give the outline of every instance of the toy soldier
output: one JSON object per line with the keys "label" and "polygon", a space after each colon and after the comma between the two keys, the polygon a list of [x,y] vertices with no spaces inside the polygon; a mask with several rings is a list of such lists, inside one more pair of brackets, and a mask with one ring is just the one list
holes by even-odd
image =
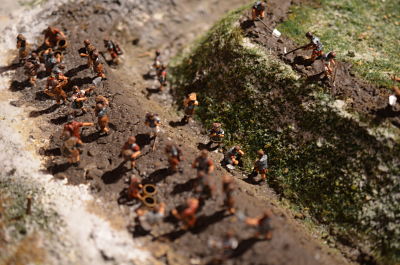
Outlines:
{"label": "toy soldier", "polygon": [[255,21],[257,19],[263,20],[265,16],[266,3],[263,1],[256,1],[252,7],[252,20]]}
{"label": "toy soldier", "polygon": [[96,50],[95,46],[91,44],[91,43],[87,38],[85,41],[84,39],[85,52],[80,54],[81,57],[87,57],[87,65],[89,68],[92,67],[94,58],[93,59],[93,54]]}
{"label": "toy soldier", "polygon": [[96,73],[97,77],[104,79],[106,78],[104,71],[104,66],[101,62],[99,55],[97,51],[95,51],[92,53],[93,67],[93,71]]}
{"label": "toy soldier", "polygon": [[61,62],[61,58],[62,58],[59,54],[59,52],[57,56],[56,55],[50,47],[49,49],[45,50],[42,55],[43,56],[44,64],[46,69],[46,73],[49,74],[51,73],[56,66],[58,64]]}
{"label": "toy soldier", "polygon": [[213,180],[209,174],[205,174],[205,172],[204,171],[200,171],[197,175],[197,182],[195,187],[195,191],[199,193],[201,193],[201,197],[205,199],[212,198],[215,190],[215,185],[213,184]]}
{"label": "toy soldier", "polygon": [[223,237],[222,239],[216,240],[212,238],[208,240],[208,245],[210,248],[219,250],[220,254],[220,256],[212,259],[212,260],[209,264],[224,264],[224,260],[225,261],[232,255],[234,250],[238,247],[239,243],[233,231],[228,231]]}
{"label": "toy soldier", "polygon": [[221,123],[214,123],[213,122],[212,127],[209,131],[209,135],[210,139],[209,143],[206,145],[210,148],[214,142],[218,145],[217,146],[216,148],[219,148],[225,135],[224,136],[224,131],[221,126]]}
{"label": "toy soldier", "polygon": [[183,222],[183,224],[182,229],[186,230],[195,226],[196,220],[196,213],[199,207],[199,200],[195,198],[188,198],[186,204],[182,209],[178,209],[179,207],[175,209],[171,212],[174,217],[179,220]]}
{"label": "toy soldier", "polygon": [[257,230],[255,237],[260,238],[260,237],[264,239],[268,240],[272,238],[272,228],[270,222],[270,217],[271,215],[269,211],[265,211],[263,215],[261,217],[257,218],[246,218],[245,223],[248,225],[255,227]]}
{"label": "toy soldier", "polygon": [[157,71],[157,69],[159,69],[160,68],[162,64],[161,59],[161,52],[158,50],[155,51],[155,56],[152,67]]}
{"label": "toy soldier", "polygon": [[109,104],[107,99],[106,98],[102,96],[98,96],[95,100],[96,104],[95,109],[95,114],[98,118],[98,124],[102,133],[108,133],[109,131],[108,122],[109,124],[109,118],[107,114],[107,108]]}
{"label": "toy soldier", "polygon": [[123,53],[118,44],[114,43],[112,40],[108,39],[104,39],[104,43],[105,47],[109,53],[112,59],[112,63],[116,65],[119,64],[119,56],[123,54]]}
{"label": "toy soldier", "polygon": [[234,167],[238,165],[241,158],[245,153],[241,150],[240,146],[235,146],[226,152],[226,153],[224,157],[223,164],[225,166],[229,169],[234,169]]}
{"label": "toy soldier", "polygon": [[59,48],[65,48],[66,46],[66,38],[63,32],[57,28],[49,26],[43,33],[44,33],[44,44],[46,47],[53,48],[57,46],[59,46]]}
{"label": "toy soldier", "polygon": [[233,193],[235,189],[234,181],[233,178],[227,175],[223,177],[223,182],[222,184],[223,192],[225,196],[224,201],[224,205],[230,214],[234,214],[235,212],[234,204],[235,202],[233,197]]}
{"label": "toy soldier", "polygon": [[40,69],[40,62],[37,53],[33,52],[32,51],[31,55],[26,61],[24,65],[25,74],[28,76],[28,81],[31,86],[35,86],[37,77],[38,70]]}
{"label": "toy soldier", "polygon": [[311,61],[315,61],[317,59],[321,56],[322,56],[323,50],[323,45],[318,37],[314,36],[311,32],[307,32],[306,35],[306,36],[310,41],[310,43],[302,47],[302,49],[308,50],[312,49],[312,53],[310,59]]}
{"label": "toy soldier", "polygon": [[162,92],[167,85],[167,76],[166,65],[163,64],[157,69],[156,74],[158,79],[160,83],[159,91]]}
{"label": "toy soldier", "polygon": [[154,139],[153,145],[152,149],[155,150],[156,138],[160,130],[159,125],[160,127],[161,123],[159,116],[158,118],[158,114],[152,113],[147,113],[145,119],[145,125],[146,125],[150,128],[150,132],[148,134],[150,137]]}
{"label": "toy soldier", "polygon": [[130,161],[131,167],[132,170],[136,165],[136,161],[137,157],[141,154],[140,150],[140,146],[136,143],[136,139],[134,136],[130,136],[127,141],[122,148],[120,155],[121,156],[124,158],[124,163],[128,161]]}
{"label": "toy soldier", "polygon": [[183,104],[185,108],[184,111],[185,114],[182,122],[189,123],[192,118],[193,114],[194,116],[195,109],[199,104],[197,100],[197,96],[196,93],[191,93],[184,99]]}
{"label": "toy soldier", "polygon": [[77,138],[78,140],[78,144],[81,145],[83,144],[81,140],[80,129],[81,127],[88,126],[93,126],[94,124],[95,123],[85,122],[72,121],[64,125],[64,133],[67,131],[73,136]]}
{"label": "toy soldier", "polygon": [[134,176],[132,176],[130,181],[130,185],[127,192],[128,192],[128,197],[131,199],[137,199],[141,200],[143,196],[142,195],[141,193],[143,186],[138,178]]}
{"label": "toy soldier", "polygon": [[44,93],[51,97],[55,99],[57,104],[61,104],[61,99],[65,104],[67,97],[67,95],[63,89],[68,83],[68,78],[64,76],[61,72],[57,72],[55,76],[51,75],[47,80],[46,89],[45,87]]}
{"label": "toy soldier", "polygon": [[192,167],[197,169],[197,176],[201,175],[201,172],[205,173],[206,175],[211,174],[214,170],[214,164],[212,160],[208,158],[208,153],[206,150],[202,150],[200,154],[194,161],[192,165]]}
{"label": "toy soldier", "polygon": [[60,147],[62,155],[68,159],[68,163],[73,164],[79,163],[80,161],[80,148],[79,150],[80,143],[78,138],[72,135],[70,131],[64,131],[63,134],[63,144],[61,148]]}
{"label": "toy soldier", "polygon": [[169,170],[174,173],[178,171],[178,167],[179,163],[182,159],[182,152],[176,145],[172,144],[167,144],[165,150],[166,153],[168,158],[169,166]]}
{"label": "toy soldier", "polygon": [[87,100],[86,94],[90,93],[93,89],[94,88],[89,88],[85,90],[82,89],[82,90],[77,86],[73,86],[73,93],[71,97],[72,102],[73,114],[75,116],[77,116],[77,110],[81,110],[83,114],[87,112],[86,108],[84,106],[84,101],[88,101]]}
{"label": "toy soldier", "polygon": [[147,232],[150,232],[152,228],[153,227],[158,224],[162,221],[165,215],[165,203],[161,203],[157,205],[157,206],[150,210],[142,208],[139,208],[136,212],[138,216],[138,220],[142,229]]}
{"label": "toy soldier", "polygon": [[336,54],[334,51],[332,51],[322,55],[322,60],[324,64],[324,72],[325,78],[327,78],[329,80],[334,81],[334,77],[333,74],[334,68],[336,65],[336,60],[335,62]]}
{"label": "toy soldier", "polygon": [[19,62],[22,63],[24,62],[27,57],[29,53],[28,44],[24,35],[20,34],[18,34],[17,37],[17,42],[16,46],[19,51],[18,53],[19,57]]}
{"label": "toy soldier", "polygon": [[262,181],[265,181],[267,176],[266,175],[268,171],[268,158],[264,151],[262,150],[258,150],[260,151],[257,151],[258,160],[254,163],[254,167],[253,172],[250,176],[252,178],[256,177],[259,173]]}

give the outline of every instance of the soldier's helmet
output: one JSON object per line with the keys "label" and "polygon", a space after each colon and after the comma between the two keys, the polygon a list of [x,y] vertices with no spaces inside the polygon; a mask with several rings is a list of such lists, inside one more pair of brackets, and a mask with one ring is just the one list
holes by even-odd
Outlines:
{"label": "soldier's helmet", "polygon": [[328,56],[328,58],[335,58],[336,56],[336,52],[332,51],[331,51]]}
{"label": "soldier's helmet", "polygon": [[17,40],[25,41],[26,39],[22,34],[18,34],[17,36]]}
{"label": "soldier's helmet", "polygon": [[91,44],[90,40],[86,39],[84,41],[84,45],[87,46]]}
{"label": "soldier's helmet", "polygon": [[213,128],[217,129],[220,128],[221,128],[221,123],[214,123],[212,124]]}
{"label": "soldier's helmet", "polygon": [[263,150],[258,150],[257,153],[258,156],[261,157],[265,154]]}
{"label": "soldier's helmet", "polygon": [[310,32],[308,32],[304,35],[308,38],[311,39],[313,36],[314,35]]}
{"label": "soldier's helmet", "polygon": [[156,50],[155,52],[156,56],[160,56],[161,54],[160,50]]}
{"label": "soldier's helmet", "polygon": [[135,143],[136,141],[136,137],[134,136],[130,136],[128,139],[128,143],[131,144]]}

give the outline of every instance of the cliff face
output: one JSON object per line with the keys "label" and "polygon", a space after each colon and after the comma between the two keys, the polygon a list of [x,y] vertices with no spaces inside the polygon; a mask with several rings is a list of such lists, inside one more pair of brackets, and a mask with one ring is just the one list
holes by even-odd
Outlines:
{"label": "cliff face", "polygon": [[244,169],[249,171],[257,149],[264,148],[270,157],[270,172],[268,178],[268,185],[310,214],[318,223],[328,227],[331,233],[340,241],[371,255],[381,264],[395,264],[399,259],[400,242],[399,207],[396,202],[400,199],[399,160],[397,155],[400,149],[396,134],[398,130],[389,126],[373,125],[371,117],[348,108],[346,100],[338,99],[331,95],[329,88],[309,81],[293,70],[277,56],[254,42],[252,38],[245,34],[239,22],[245,8],[231,13],[217,24],[188,51],[176,58],[172,67],[174,86],[176,90],[177,101],[181,102],[183,96],[190,92],[198,92],[200,101],[198,116],[207,126],[217,121],[222,123],[227,133],[225,145],[241,144],[247,152]]}

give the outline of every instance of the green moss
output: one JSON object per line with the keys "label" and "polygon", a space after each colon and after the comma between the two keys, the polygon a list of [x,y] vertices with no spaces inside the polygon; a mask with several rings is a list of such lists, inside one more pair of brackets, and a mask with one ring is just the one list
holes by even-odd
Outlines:
{"label": "green moss", "polygon": [[[283,196],[299,206],[308,208],[310,213],[317,222],[338,228],[343,237],[349,237],[354,245],[364,241],[373,248],[373,254],[381,259],[383,264],[393,263],[400,258],[398,240],[393,235],[400,235],[400,229],[397,225],[398,207],[394,199],[400,192],[396,179],[400,172],[397,166],[398,162],[396,155],[400,150],[400,146],[395,143],[391,146],[380,141],[369,133],[368,129],[356,119],[343,115],[332,103],[333,101],[323,88],[308,83],[297,75],[292,69],[278,60],[268,56],[261,49],[244,38],[240,29],[235,23],[239,18],[241,10],[231,13],[214,26],[212,30],[195,44],[193,49],[181,55],[174,60],[171,66],[173,86],[177,88],[177,102],[181,102],[184,95],[190,92],[199,93],[200,106],[197,113],[200,120],[207,126],[216,121],[222,122],[226,131],[225,145],[230,146],[239,142],[247,152],[243,169],[250,172],[256,150],[263,148],[268,152],[270,159],[269,185]],[[392,187],[384,196],[381,190],[385,187]],[[374,205],[366,209],[366,203]],[[384,164],[387,170],[381,170]]]}
{"label": "green moss", "polygon": [[[310,31],[316,32],[323,42],[325,46],[325,50],[333,50],[337,51],[340,59],[354,63],[356,70],[360,76],[380,86],[389,87],[393,85],[388,75],[398,74],[400,71],[400,41],[398,37],[400,34],[400,3],[396,0],[377,1],[373,0],[340,0],[336,1],[324,0],[314,1],[314,5],[306,5],[296,6],[292,8],[292,12],[287,21],[286,21],[279,26],[279,30],[300,43],[306,42],[304,36],[305,32]],[[349,52],[354,52],[356,57],[351,57]]]}

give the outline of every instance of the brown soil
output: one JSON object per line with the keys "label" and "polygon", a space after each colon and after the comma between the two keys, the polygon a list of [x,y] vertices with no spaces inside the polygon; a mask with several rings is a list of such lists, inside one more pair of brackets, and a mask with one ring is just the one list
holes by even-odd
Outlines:
{"label": "brown soil", "polygon": [[[223,210],[221,192],[213,199],[207,200],[201,210],[196,227],[188,231],[183,230],[169,217],[149,235],[143,235],[131,218],[132,203],[124,203],[123,193],[127,186],[126,180],[133,174],[141,177],[145,183],[156,183],[158,190],[157,199],[166,203],[168,211],[181,204],[190,196],[198,196],[191,191],[195,171],[189,166],[198,153],[198,147],[207,140],[200,125],[196,123],[184,126],[178,125],[182,115],[170,105],[173,100],[168,91],[153,95],[154,80],[143,78],[152,62],[150,57],[142,56],[145,52],[153,52],[155,48],[161,48],[166,59],[180,51],[184,45],[209,27],[226,11],[247,2],[239,0],[215,3],[211,1],[177,1],[154,1],[152,5],[142,4],[127,7],[116,1],[106,4],[100,1],[84,1],[79,6],[65,5],[56,14],[59,18],[55,25],[61,27],[70,38],[70,46],[64,59],[66,74],[71,80],[70,89],[74,84],[85,88],[92,81],[93,73],[85,67],[85,59],[80,58],[78,54],[84,39],[91,39],[98,48],[103,49],[102,36],[111,35],[122,42],[125,53],[122,65],[116,69],[107,67],[107,80],[102,82],[94,94],[106,96],[110,101],[111,132],[107,136],[100,135],[93,126],[82,130],[83,149],[81,163],[77,166],[68,165],[60,153],[60,135],[70,109],[70,103],[59,107],[41,92],[45,84],[45,78],[40,79],[36,88],[27,88],[23,68],[19,68],[10,89],[20,93],[21,97],[14,105],[23,105],[35,108],[31,113],[32,118],[40,117],[38,124],[45,138],[50,137],[50,145],[39,152],[47,159],[46,169],[57,178],[67,178],[71,186],[88,182],[93,192],[104,204],[104,215],[112,222],[115,217],[119,220],[117,226],[128,227],[134,237],[139,237],[161,262],[167,264],[205,264],[220,253],[206,244],[210,238],[220,239],[227,231],[234,231],[241,242],[225,264],[348,264],[346,260],[334,250],[327,247],[297,220],[290,211],[279,206],[276,195],[267,187],[251,185],[241,180],[243,176],[239,172],[235,173],[237,189],[235,196],[238,209],[249,216],[258,216],[267,208],[273,212],[272,224],[274,228],[272,240],[263,241],[252,238],[254,231]],[[136,136],[142,149],[142,154],[137,161],[137,170],[130,171],[118,156],[121,147],[130,135]],[[185,155],[181,173],[168,174],[167,163],[163,148],[168,141],[178,143]],[[152,151],[148,137],[144,134],[147,130],[144,124],[145,113],[150,111],[158,113],[163,121],[162,132],[158,138],[156,151]],[[127,18],[148,14],[152,17],[143,24],[137,23],[128,24],[129,30],[113,31],[123,19],[120,14],[121,9]],[[291,0],[273,2],[273,8],[280,6],[274,12],[274,20],[278,21],[285,16]],[[217,165],[214,177],[220,191],[220,177],[228,173]],[[80,121],[96,121],[93,110],[76,119]],[[212,152],[211,156],[216,163],[222,159],[222,154]],[[265,41],[279,45],[269,38],[258,37],[260,42]],[[153,10],[160,10],[164,15],[160,20]],[[94,106],[93,95],[85,106]],[[250,31],[263,30],[259,27]],[[122,216],[126,221],[121,223]]]}

